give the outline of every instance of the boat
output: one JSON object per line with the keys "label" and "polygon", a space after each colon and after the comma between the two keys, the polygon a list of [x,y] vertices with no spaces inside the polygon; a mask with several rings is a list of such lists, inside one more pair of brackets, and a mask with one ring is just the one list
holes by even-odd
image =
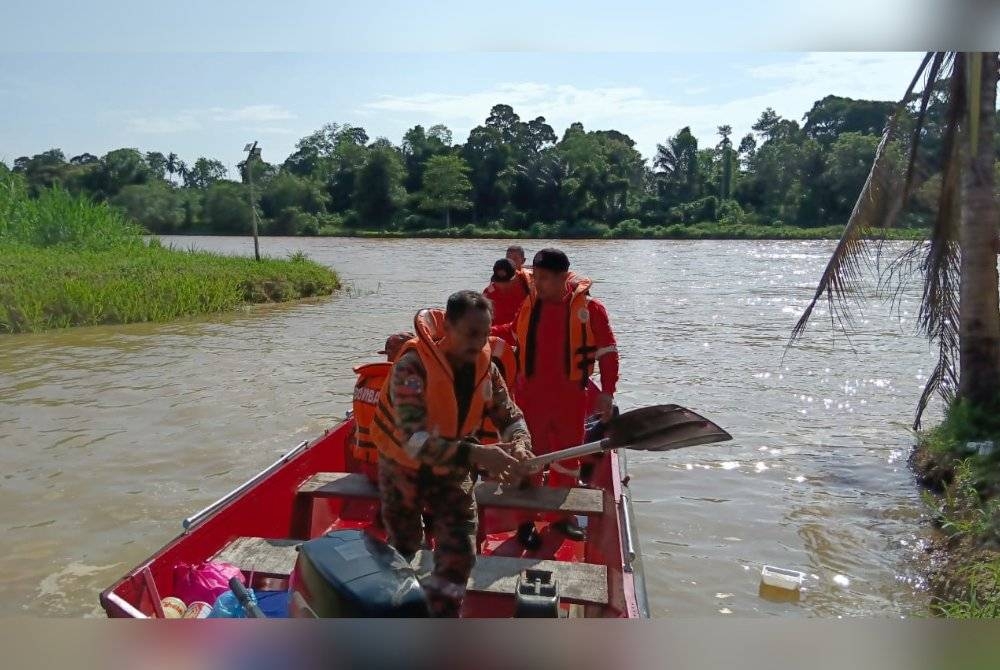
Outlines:
{"label": "boat", "polygon": [[[518,592],[526,577],[555,581],[559,616],[574,618],[646,618],[649,614],[624,454],[610,449],[593,458],[594,467],[587,482],[574,487],[505,488],[492,481],[479,481],[475,488],[479,518],[476,561],[461,610],[462,618],[508,618],[524,612]],[[247,584],[261,592],[286,590],[302,543],[342,531],[360,531],[381,541],[385,536],[377,521],[379,506],[377,490],[363,474],[351,470],[354,459],[347,456],[355,422],[349,417],[314,440],[301,442],[268,467],[209,506],[182,521],[182,533],[99,594],[101,606],[110,618],[164,618],[162,599],[174,596],[174,568],[181,564],[228,563],[241,569]],[[586,519],[586,539],[573,541],[550,525],[570,514]],[[535,549],[527,550],[515,536],[519,524],[534,519],[543,542]],[[417,573],[426,568],[431,555],[422,551],[415,560]]]}

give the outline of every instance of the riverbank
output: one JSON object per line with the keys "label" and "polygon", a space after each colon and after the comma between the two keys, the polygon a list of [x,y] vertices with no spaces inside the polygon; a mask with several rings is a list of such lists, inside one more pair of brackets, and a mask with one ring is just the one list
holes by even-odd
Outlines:
{"label": "riverbank", "polygon": [[114,209],[59,190],[49,190],[36,199],[27,197],[22,182],[12,178],[0,183],[0,333],[28,332],[73,326],[168,320],[182,316],[235,309],[245,303],[278,302],[329,294],[341,286],[336,272],[301,255],[286,260],[268,259],[257,262],[251,258],[165,248],[157,239],[143,240],[140,229],[127,221]]}
{"label": "riverbank", "polygon": [[923,498],[937,532],[927,548],[928,565],[927,570],[928,585],[933,597],[932,612],[948,618],[995,618],[1000,616],[1000,460],[996,440],[973,440],[966,429],[967,422],[959,410],[950,412],[942,424],[920,435],[918,444],[910,458],[910,464],[920,484],[925,487]]}
{"label": "riverbank", "polygon": [[155,244],[123,250],[101,251],[33,248],[24,246],[0,245],[3,261],[0,273],[0,333],[29,332],[73,326],[168,320],[183,316],[231,310],[248,303],[279,302],[330,294],[341,285],[336,273],[323,266],[305,259],[280,260],[265,259],[258,263],[251,258],[221,255],[207,252],[184,252],[159,246]]}
{"label": "riverbank", "polygon": [[[320,229],[319,237],[350,237],[399,239],[404,238],[512,239],[662,239],[685,240],[818,240],[822,239],[839,240],[843,232],[843,225],[813,228],[743,224],[724,224],[711,222],[686,225],[676,224],[665,226],[644,227],[623,222],[613,229],[603,224],[582,224],[578,226],[554,224],[535,224],[527,230],[510,230],[496,224],[481,226],[470,224],[460,227],[413,230],[409,231],[391,230],[384,231],[335,228]],[[906,228],[879,230],[871,237],[892,240],[918,240],[926,238],[927,230]]]}

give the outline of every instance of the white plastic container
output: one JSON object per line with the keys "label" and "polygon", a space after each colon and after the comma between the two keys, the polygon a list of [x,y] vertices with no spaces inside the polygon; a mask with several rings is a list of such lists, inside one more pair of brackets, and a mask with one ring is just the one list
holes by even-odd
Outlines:
{"label": "white plastic container", "polygon": [[798,571],[772,566],[764,565],[761,574],[761,578],[763,583],[770,586],[791,591],[798,591],[801,587],[805,577],[805,573]]}

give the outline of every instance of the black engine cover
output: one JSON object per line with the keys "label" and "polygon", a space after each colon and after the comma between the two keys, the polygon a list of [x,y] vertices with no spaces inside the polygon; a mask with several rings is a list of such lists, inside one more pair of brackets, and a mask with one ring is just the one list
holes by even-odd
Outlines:
{"label": "black engine cover", "polygon": [[428,610],[424,594],[416,573],[411,566],[393,547],[359,530],[339,530],[303,543],[300,547],[290,587],[299,593],[316,615],[322,618],[351,617],[428,617]]}

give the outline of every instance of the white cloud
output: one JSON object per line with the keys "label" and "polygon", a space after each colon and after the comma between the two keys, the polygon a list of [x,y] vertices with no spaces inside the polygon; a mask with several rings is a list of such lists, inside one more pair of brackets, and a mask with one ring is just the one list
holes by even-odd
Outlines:
{"label": "white cloud", "polygon": [[209,110],[212,120],[226,122],[240,121],[261,122],[267,122],[294,119],[295,115],[288,110],[276,105],[251,105],[235,109],[213,108]]}
{"label": "white cloud", "polygon": [[273,126],[256,126],[252,127],[247,127],[243,130],[254,133],[280,135],[293,135],[298,134],[299,131],[289,128]]}
{"label": "white cloud", "polygon": [[[204,129],[209,126],[222,123],[269,123],[297,118],[290,111],[277,105],[251,105],[238,108],[227,108],[215,107],[207,109],[183,110],[170,115],[142,116],[133,116],[127,119],[127,126],[130,131],[149,134],[170,134]],[[277,126],[267,126],[267,132],[276,133],[293,132]],[[260,131],[260,127],[249,128]]]}
{"label": "white cloud", "polygon": [[149,134],[164,134],[177,133],[201,129],[202,125],[194,115],[189,113],[182,113],[171,116],[139,117],[134,117],[128,120],[127,125],[128,129],[133,132]]}
{"label": "white cloud", "polygon": [[[571,122],[581,121],[588,130],[614,128],[631,136],[645,157],[652,157],[656,144],[688,125],[704,147],[717,143],[716,126],[730,124],[737,139],[748,132],[765,107],[773,107],[780,115],[800,121],[815,101],[829,94],[858,98],[900,99],[923,55],[911,53],[814,53],[785,62],[745,68],[745,78],[754,92],[718,100],[718,88],[703,80],[684,78],[685,90],[679,97],[659,95],[637,86],[581,88],[576,86],[531,82],[503,83],[481,90],[458,94],[428,92],[415,95],[385,95],[362,106],[361,114],[385,113],[404,118],[408,124],[443,122],[454,130],[456,141],[464,141],[465,133],[484,120],[492,106],[498,103],[510,104],[523,119],[543,116],[559,135]],[[715,93],[716,102],[691,102],[689,98],[697,94],[702,100],[707,92]]]}
{"label": "white cloud", "polygon": [[[900,98],[923,57],[923,53],[902,52],[880,53],[836,52],[809,53],[795,61],[765,65],[748,68],[747,72],[754,80],[775,81],[782,85],[816,88],[825,88],[833,92],[840,90],[854,90],[854,97],[890,98],[895,99]],[[886,84],[894,81],[895,87],[891,91],[886,89]],[[910,74],[904,80],[899,77],[901,72]]]}

